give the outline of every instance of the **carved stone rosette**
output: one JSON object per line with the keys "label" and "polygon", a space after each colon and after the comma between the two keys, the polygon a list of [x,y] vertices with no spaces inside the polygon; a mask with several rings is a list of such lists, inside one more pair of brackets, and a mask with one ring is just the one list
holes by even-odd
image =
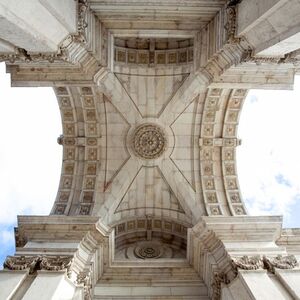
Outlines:
{"label": "carved stone rosette", "polygon": [[163,253],[163,248],[158,244],[157,244],[150,242],[146,242],[142,244],[137,246],[134,250],[134,253],[137,258],[146,259],[156,259],[160,257]]}
{"label": "carved stone rosette", "polygon": [[142,158],[147,159],[154,159],[160,157],[166,149],[167,141],[166,136],[163,130],[159,126],[154,124],[147,123],[143,124],[136,128],[133,134],[133,149],[136,155]]}

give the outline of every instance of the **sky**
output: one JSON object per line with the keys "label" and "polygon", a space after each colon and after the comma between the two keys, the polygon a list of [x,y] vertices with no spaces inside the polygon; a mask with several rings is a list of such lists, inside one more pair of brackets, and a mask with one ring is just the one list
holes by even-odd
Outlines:
{"label": "sky", "polygon": [[[10,88],[10,75],[5,73],[4,63],[0,63],[0,196],[0,266],[7,255],[13,255],[15,250],[13,229],[17,224],[17,215],[48,215],[54,202],[59,182],[62,159],[62,146],[57,144],[57,137],[62,133],[60,115],[57,101],[52,88]],[[238,137],[242,139],[242,145],[237,148],[237,164],[241,193],[249,213],[253,215],[284,215],[284,227],[300,227],[300,143],[298,131],[300,127],[300,77],[296,77],[294,91],[273,91],[251,90],[245,102],[240,119]]]}
{"label": "sky", "polygon": [[17,225],[17,215],[45,215],[49,214],[55,199],[59,181],[62,161],[62,146],[57,144],[57,138],[62,132],[60,114],[56,98],[52,88],[10,88],[10,75],[5,73],[5,64],[0,62],[0,187],[0,268],[5,257],[15,253],[13,228]]}

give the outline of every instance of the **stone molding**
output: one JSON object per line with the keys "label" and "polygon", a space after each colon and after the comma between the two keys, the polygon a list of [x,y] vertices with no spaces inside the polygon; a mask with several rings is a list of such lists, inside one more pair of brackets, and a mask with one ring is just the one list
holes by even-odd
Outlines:
{"label": "stone molding", "polygon": [[0,54],[0,61],[5,61],[11,63],[20,62],[24,62],[28,63],[33,62],[39,62],[46,61],[52,63],[56,61],[68,61],[69,59],[67,49],[72,43],[85,43],[86,41],[85,30],[88,25],[86,21],[86,14],[88,9],[88,5],[87,0],[77,0],[78,4],[77,27],[77,33],[67,36],[62,42],[59,46],[59,50],[55,53],[27,53],[26,49],[15,47],[15,53],[8,53]]}
{"label": "stone molding", "polygon": [[193,64],[193,55],[194,47],[190,47],[175,49],[157,50],[153,51],[147,50],[131,49],[115,46],[115,63],[122,64],[137,66],[138,64],[154,66],[159,67],[159,66],[172,65],[181,64],[179,65],[189,64]]}
{"label": "stone molding", "polygon": [[[57,97],[62,119],[63,134],[58,139],[58,143],[63,144],[63,164],[60,184],[56,199],[52,211],[53,214],[61,215],[68,214],[70,210],[80,215],[90,215],[94,204],[94,193],[100,153],[99,146],[101,135],[99,125],[99,118],[97,110],[97,100],[104,96],[96,91],[94,87],[89,86],[75,87],[58,86],[54,90]],[[82,123],[76,122],[80,118],[84,118]],[[81,176],[81,180],[78,179],[79,171]],[[80,158],[84,156],[84,161]],[[80,104],[80,109],[77,105]]]}
{"label": "stone molding", "polygon": [[230,44],[232,44],[240,42],[240,38],[238,38],[236,37],[237,25],[237,5],[243,0],[229,0],[227,4],[226,11],[227,19],[227,23],[225,24],[225,28],[227,35],[227,42]]}
{"label": "stone molding", "polygon": [[267,64],[278,64],[276,65],[285,64],[291,64],[295,66],[299,66],[300,62],[300,56],[299,58],[300,53],[300,49],[288,53],[282,57],[272,56],[256,56],[254,55],[252,50],[250,48],[247,55],[244,58],[242,62],[253,63],[258,64],[256,65]]}
{"label": "stone molding", "polygon": [[254,63],[258,65],[263,64],[292,64],[297,67],[300,63],[300,58],[298,57],[299,53],[299,49],[286,54],[284,57],[269,56],[256,56],[254,49],[246,39],[244,36],[236,36],[237,30],[237,24],[238,4],[242,2],[242,0],[231,0],[227,3],[226,10],[226,14],[227,22],[225,25],[226,35],[226,39],[227,39],[226,43],[231,44],[241,45],[244,49],[243,58],[242,56],[241,62]]}
{"label": "stone molding", "polygon": [[[19,74],[12,81],[18,81],[25,76],[28,82],[32,81],[34,85],[36,80],[29,78],[36,78],[35,75],[38,74],[50,73],[47,77],[49,84],[53,81],[63,81],[61,74],[61,67],[65,68],[70,72],[69,77],[79,81],[81,76],[78,73],[84,72],[89,81],[93,83],[93,75],[107,64],[107,47],[109,32],[104,26],[97,24],[101,27],[100,32],[95,33],[95,26],[94,13],[89,10],[89,5],[87,0],[78,0],[78,16],[77,33],[74,35],[69,35],[61,44],[57,53],[27,53],[25,49],[16,48],[16,53],[10,53],[0,54],[0,59],[9,63],[19,63],[21,67],[18,72],[15,70],[11,72]],[[238,5],[241,1],[239,0],[230,0],[224,7],[208,25],[198,32],[199,35],[205,35],[215,21],[219,26],[207,35],[208,40],[204,44],[212,42],[209,48],[214,49],[208,56],[204,65],[196,67],[195,71],[199,76],[212,83],[218,80],[220,76],[233,66],[246,62],[251,62],[259,64],[264,63],[281,63],[298,65],[300,60],[294,52],[287,54],[284,58],[272,57],[255,57],[253,48],[243,36],[236,36]],[[31,62],[46,66],[43,70],[40,69],[29,72],[22,69],[26,67],[26,62]],[[199,53],[206,52],[208,49],[198,49],[193,56],[189,55],[196,62],[199,58]],[[101,34],[101,49],[94,47],[97,43],[94,38]],[[212,39],[208,37],[212,35],[221,34],[217,38]],[[74,66],[79,66],[75,71]],[[45,78],[38,80],[42,82]],[[100,56],[96,51],[101,52]],[[195,39],[195,45],[198,43]],[[199,61],[194,64],[198,65]],[[85,29],[89,26],[89,30]],[[91,45],[93,49],[89,49]],[[289,66],[286,68],[293,68]],[[50,62],[54,63],[49,65]]]}
{"label": "stone molding", "polygon": [[[199,140],[199,144],[201,153],[200,162],[203,195],[208,215],[243,215],[247,214],[246,210],[243,204],[238,182],[238,178],[236,170],[236,161],[235,157],[236,147],[242,143],[237,137],[237,130],[240,114],[248,91],[244,89],[227,89],[209,88],[206,93],[203,113],[203,117],[201,121],[201,132]],[[222,126],[218,125],[222,122]]]}

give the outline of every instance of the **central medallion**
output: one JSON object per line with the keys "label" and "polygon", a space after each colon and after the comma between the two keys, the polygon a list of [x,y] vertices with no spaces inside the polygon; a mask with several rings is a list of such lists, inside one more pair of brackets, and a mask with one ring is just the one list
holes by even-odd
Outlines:
{"label": "central medallion", "polygon": [[162,256],[163,254],[163,247],[155,243],[149,242],[143,242],[145,243],[140,243],[139,245],[135,247],[134,251],[134,255],[138,258],[145,259],[156,259]]}
{"label": "central medallion", "polygon": [[166,136],[163,130],[157,124],[146,123],[141,125],[136,128],[133,134],[133,149],[136,155],[142,158],[147,159],[154,159],[160,157],[166,149],[167,141]]}

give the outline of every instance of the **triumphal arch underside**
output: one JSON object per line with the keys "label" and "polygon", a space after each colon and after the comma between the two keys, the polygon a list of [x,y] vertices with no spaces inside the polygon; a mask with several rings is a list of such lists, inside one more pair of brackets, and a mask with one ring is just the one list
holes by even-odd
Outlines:
{"label": "triumphal arch underside", "polygon": [[300,273],[298,262],[300,255],[300,229],[282,229],[282,217],[257,217],[248,215],[240,194],[236,168],[235,151],[241,142],[237,136],[239,117],[248,89],[291,89],[300,63],[300,0],[294,0],[159,0],[64,0],[0,0],[0,60],[5,62],[14,86],[52,86],[56,93],[64,130],[58,140],[63,148],[63,164],[58,192],[50,216],[19,216],[16,232],[16,254],[6,259],[0,275],[1,299],[253,299],[300,299]]}

